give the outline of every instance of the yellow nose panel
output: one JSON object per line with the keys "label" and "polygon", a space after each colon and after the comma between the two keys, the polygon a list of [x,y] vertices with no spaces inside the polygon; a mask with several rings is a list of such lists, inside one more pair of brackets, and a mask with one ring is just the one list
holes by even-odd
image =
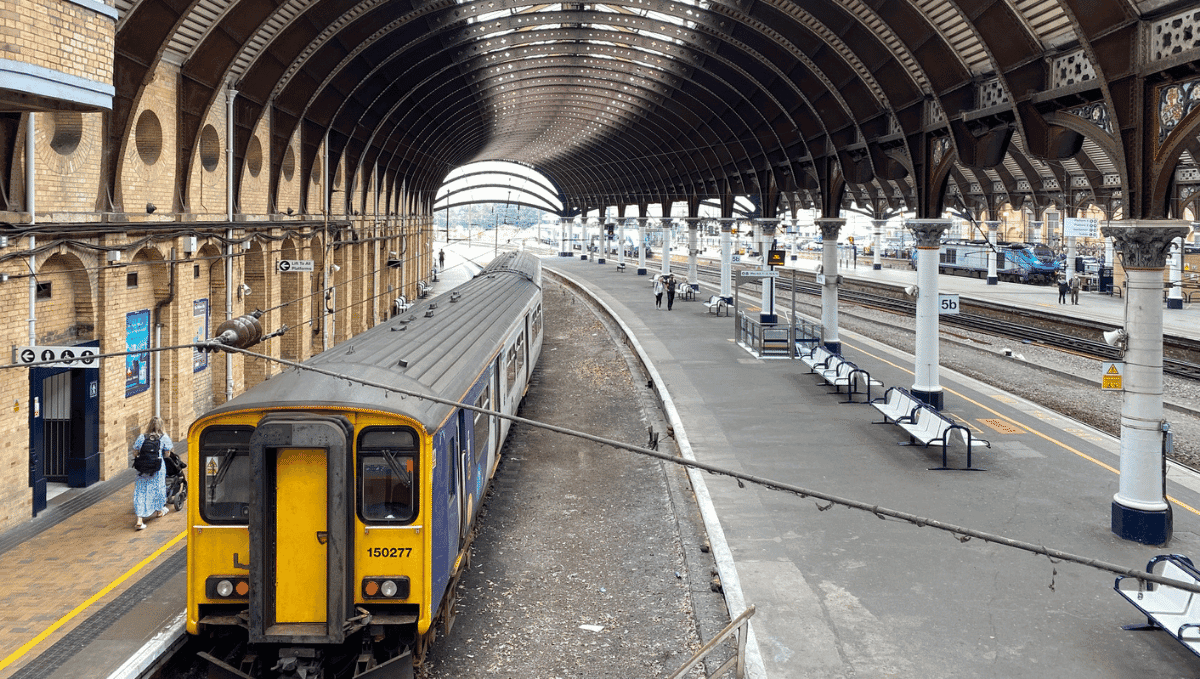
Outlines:
{"label": "yellow nose panel", "polygon": [[283,449],[278,451],[276,475],[276,553],[275,622],[280,623],[324,623],[327,619],[327,546],[324,537],[327,530],[327,463],[325,451],[318,449]]}

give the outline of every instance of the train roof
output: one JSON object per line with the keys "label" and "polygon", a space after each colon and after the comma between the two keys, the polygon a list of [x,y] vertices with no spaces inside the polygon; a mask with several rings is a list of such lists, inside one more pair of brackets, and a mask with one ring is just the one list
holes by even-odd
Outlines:
{"label": "train roof", "polygon": [[527,253],[503,253],[468,282],[416,304],[407,311],[307,360],[304,365],[340,374],[340,378],[291,367],[205,414],[201,420],[217,414],[276,407],[370,408],[414,417],[431,431],[439,426],[453,409],[449,406],[351,382],[346,378],[359,378],[409,391],[456,401],[464,397],[488,362],[500,351],[508,332],[528,303],[541,293],[540,259]]}

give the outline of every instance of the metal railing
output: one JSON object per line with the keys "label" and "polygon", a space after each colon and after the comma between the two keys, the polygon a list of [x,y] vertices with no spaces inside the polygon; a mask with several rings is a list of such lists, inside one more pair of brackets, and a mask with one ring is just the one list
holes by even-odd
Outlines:
{"label": "metal railing", "polygon": [[730,636],[736,634],[737,638],[737,650],[734,657],[730,658],[719,667],[714,674],[708,675],[707,679],[717,679],[733,669],[733,676],[737,679],[743,679],[745,672],[745,654],[749,629],[749,621],[755,612],[755,606],[751,605],[716,636],[702,647],[686,664],[677,671],[669,676],[668,679],[678,679],[690,670],[702,662],[708,655]]}
{"label": "metal railing", "polygon": [[737,315],[737,341],[760,357],[798,358],[797,345],[802,344],[820,343],[823,330],[820,324],[799,319],[790,324],[785,322],[765,324],[740,310]]}

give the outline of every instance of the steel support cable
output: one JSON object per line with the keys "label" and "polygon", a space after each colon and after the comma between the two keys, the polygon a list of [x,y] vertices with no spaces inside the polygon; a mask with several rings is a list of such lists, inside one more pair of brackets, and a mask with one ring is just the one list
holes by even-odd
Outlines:
{"label": "steel support cable", "polygon": [[[193,349],[229,351],[365,386],[462,409],[585,440],[671,463],[729,477],[741,482],[748,482],[770,490],[786,492],[805,498],[811,498],[831,503],[824,507],[816,506],[821,511],[837,505],[870,513],[881,519],[892,519],[949,533],[963,543],[973,538],[1047,557],[1053,563],[1065,561],[1137,580],[1142,583],[1154,583],[1200,594],[1200,583],[1189,583],[1099,560],[996,534],[892,509],[725,468],[574,430],[447,399],[343,374],[214,342],[162,347],[154,351]],[[121,352],[97,355],[93,358],[119,357],[141,352]],[[39,364],[0,366],[0,368],[28,367]]]}

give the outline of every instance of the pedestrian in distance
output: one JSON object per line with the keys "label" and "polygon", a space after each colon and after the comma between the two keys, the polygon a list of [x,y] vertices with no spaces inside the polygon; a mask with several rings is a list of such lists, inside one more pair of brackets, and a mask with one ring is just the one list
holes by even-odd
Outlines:
{"label": "pedestrian in distance", "polygon": [[169,436],[165,433],[162,419],[156,416],[150,419],[144,432],[138,436],[133,445],[134,458],[133,465],[138,474],[135,480],[134,497],[134,509],[136,517],[135,530],[145,530],[143,519],[154,515],[160,517],[165,516],[169,511],[166,494],[166,466],[163,461],[164,455],[174,447]]}
{"label": "pedestrian in distance", "polygon": [[665,288],[662,278],[660,277],[656,279],[654,287],[655,300],[656,308],[661,308],[661,304],[662,298]]}
{"label": "pedestrian in distance", "polygon": [[445,259],[444,250],[439,249],[438,259],[439,263],[439,269],[444,271],[444,261]]}
{"label": "pedestrian in distance", "polygon": [[1066,303],[1066,295],[1069,289],[1069,286],[1064,276],[1058,279],[1058,288],[1059,296],[1058,301],[1061,305]]}
{"label": "pedestrian in distance", "polygon": [[676,281],[673,275],[668,278],[666,287],[667,301],[667,305],[668,311],[671,311],[676,292]]}
{"label": "pedestrian in distance", "polygon": [[1078,305],[1079,301],[1079,295],[1082,285],[1080,276],[1074,276],[1071,280],[1069,286],[1071,301],[1072,305]]}

